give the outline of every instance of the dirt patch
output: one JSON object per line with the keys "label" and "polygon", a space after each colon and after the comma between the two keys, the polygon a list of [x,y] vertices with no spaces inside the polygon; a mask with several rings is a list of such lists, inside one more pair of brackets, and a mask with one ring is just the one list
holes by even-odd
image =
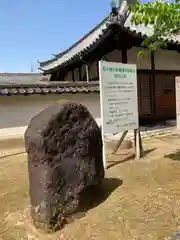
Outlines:
{"label": "dirt patch", "polygon": [[[24,154],[1,159],[0,172],[0,203],[1,207],[0,216],[0,239],[12,240],[13,239],[24,239],[53,240],[57,239],[70,240],[76,240],[95,239],[99,240],[120,239],[127,240],[131,239],[138,240],[150,239],[155,240],[163,240],[174,233],[180,231],[180,162],[175,159],[173,160],[166,156],[166,159],[164,156],[175,152],[180,149],[179,136],[175,135],[170,137],[154,138],[143,141],[146,152],[145,156],[139,160],[132,159],[132,152],[125,153],[120,153],[115,156],[108,155],[108,169],[106,173],[106,178],[103,184],[102,191],[97,199],[88,210],[83,210],[85,213],[81,218],[72,220],[63,230],[51,235],[49,234],[44,234],[33,227],[29,214],[28,184],[26,155]],[[96,195],[98,192],[92,194]]]}
{"label": "dirt patch", "polygon": [[1,139],[0,137],[0,149],[7,149],[10,147],[8,146],[13,146],[13,148],[24,148],[24,139],[23,137],[19,137],[15,138],[16,137],[12,138],[14,137],[10,138],[3,138]]}

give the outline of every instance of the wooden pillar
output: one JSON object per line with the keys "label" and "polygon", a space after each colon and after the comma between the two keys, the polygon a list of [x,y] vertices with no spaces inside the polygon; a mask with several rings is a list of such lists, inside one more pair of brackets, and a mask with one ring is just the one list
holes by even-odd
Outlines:
{"label": "wooden pillar", "polygon": [[156,94],[155,90],[156,92],[155,79],[155,63],[154,56],[154,52],[151,52],[151,86],[150,84],[151,88],[150,87],[151,95],[151,102],[152,106],[153,116],[156,117]]}
{"label": "wooden pillar", "polygon": [[72,79],[74,83],[75,80],[74,70],[74,68],[72,71]]}
{"label": "wooden pillar", "polygon": [[56,80],[56,73],[52,73],[49,80],[51,82]]}
{"label": "wooden pillar", "polygon": [[78,68],[79,72],[79,81],[82,81],[82,76],[81,69],[82,67],[81,66]]}
{"label": "wooden pillar", "polygon": [[55,73],[54,76],[55,77],[52,77],[50,81],[59,81],[59,74],[60,76],[59,71]]}
{"label": "wooden pillar", "polygon": [[96,65],[97,75],[97,79],[99,82],[99,63],[100,62],[96,61]]}
{"label": "wooden pillar", "polygon": [[89,68],[88,64],[85,65],[86,71],[86,79],[88,83],[89,81]]}
{"label": "wooden pillar", "polygon": [[122,63],[127,63],[128,61],[127,53],[127,49],[125,48],[123,48],[121,54],[122,52],[121,59]]}

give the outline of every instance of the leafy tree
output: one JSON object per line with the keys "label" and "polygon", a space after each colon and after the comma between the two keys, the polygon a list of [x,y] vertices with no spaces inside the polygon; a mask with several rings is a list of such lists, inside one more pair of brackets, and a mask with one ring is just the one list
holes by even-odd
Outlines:
{"label": "leafy tree", "polygon": [[[180,28],[180,0],[176,0],[175,2],[167,2],[159,0],[155,0],[154,2],[140,3],[138,0],[135,4],[131,4],[129,7],[131,12],[133,12],[132,23],[136,25],[143,24],[146,26],[148,25],[152,25],[154,30],[154,32],[152,36],[151,37],[147,37],[143,40],[142,45],[142,47],[146,47],[148,49],[146,50],[155,51],[160,47],[166,47],[168,38],[173,34],[177,34],[179,32]],[[138,54],[142,56],[142,52]]]}

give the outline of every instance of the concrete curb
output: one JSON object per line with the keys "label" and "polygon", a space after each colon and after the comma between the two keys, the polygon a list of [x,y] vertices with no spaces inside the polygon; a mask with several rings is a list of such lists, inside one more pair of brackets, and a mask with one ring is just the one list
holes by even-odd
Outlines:
{"label": "concrete curb", "polygon": [[[9,136],[3,138],[2,136],[0,139],[0,150],[7,149],[11,149],[9,148],[15,149],[22,148],[20,149],[25,149],[24,144],[24,135],[20,135],[21,134],[17,135]],[[177,134],[179,132],[173,127],[169,128],[163,129],[149,130],[151,131],[142,131],[141,134],[142,139],[147,139],[160,136],[165,136],[173,134]],[[110,136],[112,135],[106,137],[105,140],[106,141],[116,141],[120,139],[121,133],[118,134],[113,136]],[[131,133],[128,135],[127,135],[125,139],[128,140],[133,140],[133,134]]]}
{"label": "concrete curb", "polygon": [[[142,139],[146,139],[154,137],[161,136],[170,135],[174,133],[178,133],[178,132],[175,127],[171,127],[169,128],[161,129],[149,130],[145,131],[141,131],[141,137]],[[115,135],[104,136],[107,141],[112,140],[119,140],[122,134],[123,133],[119,133]],[[131,132],[129,132],[125,138],[127,140],[133,140],[134,136],[133,131],[132,130]]]}

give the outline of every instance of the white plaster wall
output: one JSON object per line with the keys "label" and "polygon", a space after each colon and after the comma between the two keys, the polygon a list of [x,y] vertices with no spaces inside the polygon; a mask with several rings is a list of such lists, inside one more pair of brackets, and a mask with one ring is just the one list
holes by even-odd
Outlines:
{"label": "white plaster wall", "polygon": [[120,50],[115,50],[111,52],[109,52],[109,53],[105,55],[105,60],[113,62],[121,62],[122,56],[122,54]]}
{"label": "white plaster wall", "polygon": [[[165,50],[158,50],[155,54],[155,69],[158,70],[180,70],[180,55],[179,53],[175,51]],[[151,61],[150,54],[147,52],[145,52],[143,56],[140,58],[138,58],[138,52],[142,50],[142,48],[138,47],[133,47],[133,48],[128,50],[128,63],[137,64],[137,69],[142,69],[146,70],[151,69]]]}
{"label": "white plaster wall", "polygon": [[72,94],[52,95],[48,95],[40,96],[42,95],[32,96],[4,96],[0,97],[0,129],[14,127],[20,127],[28,125],[29,120],[35,115],[42,110],[48,106],[56,102],[59,102],[67,100],[78,102],[83,104],[86,105],[89,110],[94,117],[98,120],[100,117],[100,97],[98,93],[90,93],[88,94]]}
{"label": "white plaster wall", "polygon": [[128,63],[131,64],[137,64],[137,69],[146,70],[152,69],[151,68],[151,61],[150,54],[147,52],[145,52],[143,56],[139,58],[138,56],[138,52],[139,52],[143,49],[139,47],[134,47],[130,49],[129,48],[127,55],[128,53]]}
{"label": "white plaster wall", "polygon": [[175,51],[163,50],[158,50],[155,54],[155,66],[156,70],[180,70],[180,55],[179,53]]}

